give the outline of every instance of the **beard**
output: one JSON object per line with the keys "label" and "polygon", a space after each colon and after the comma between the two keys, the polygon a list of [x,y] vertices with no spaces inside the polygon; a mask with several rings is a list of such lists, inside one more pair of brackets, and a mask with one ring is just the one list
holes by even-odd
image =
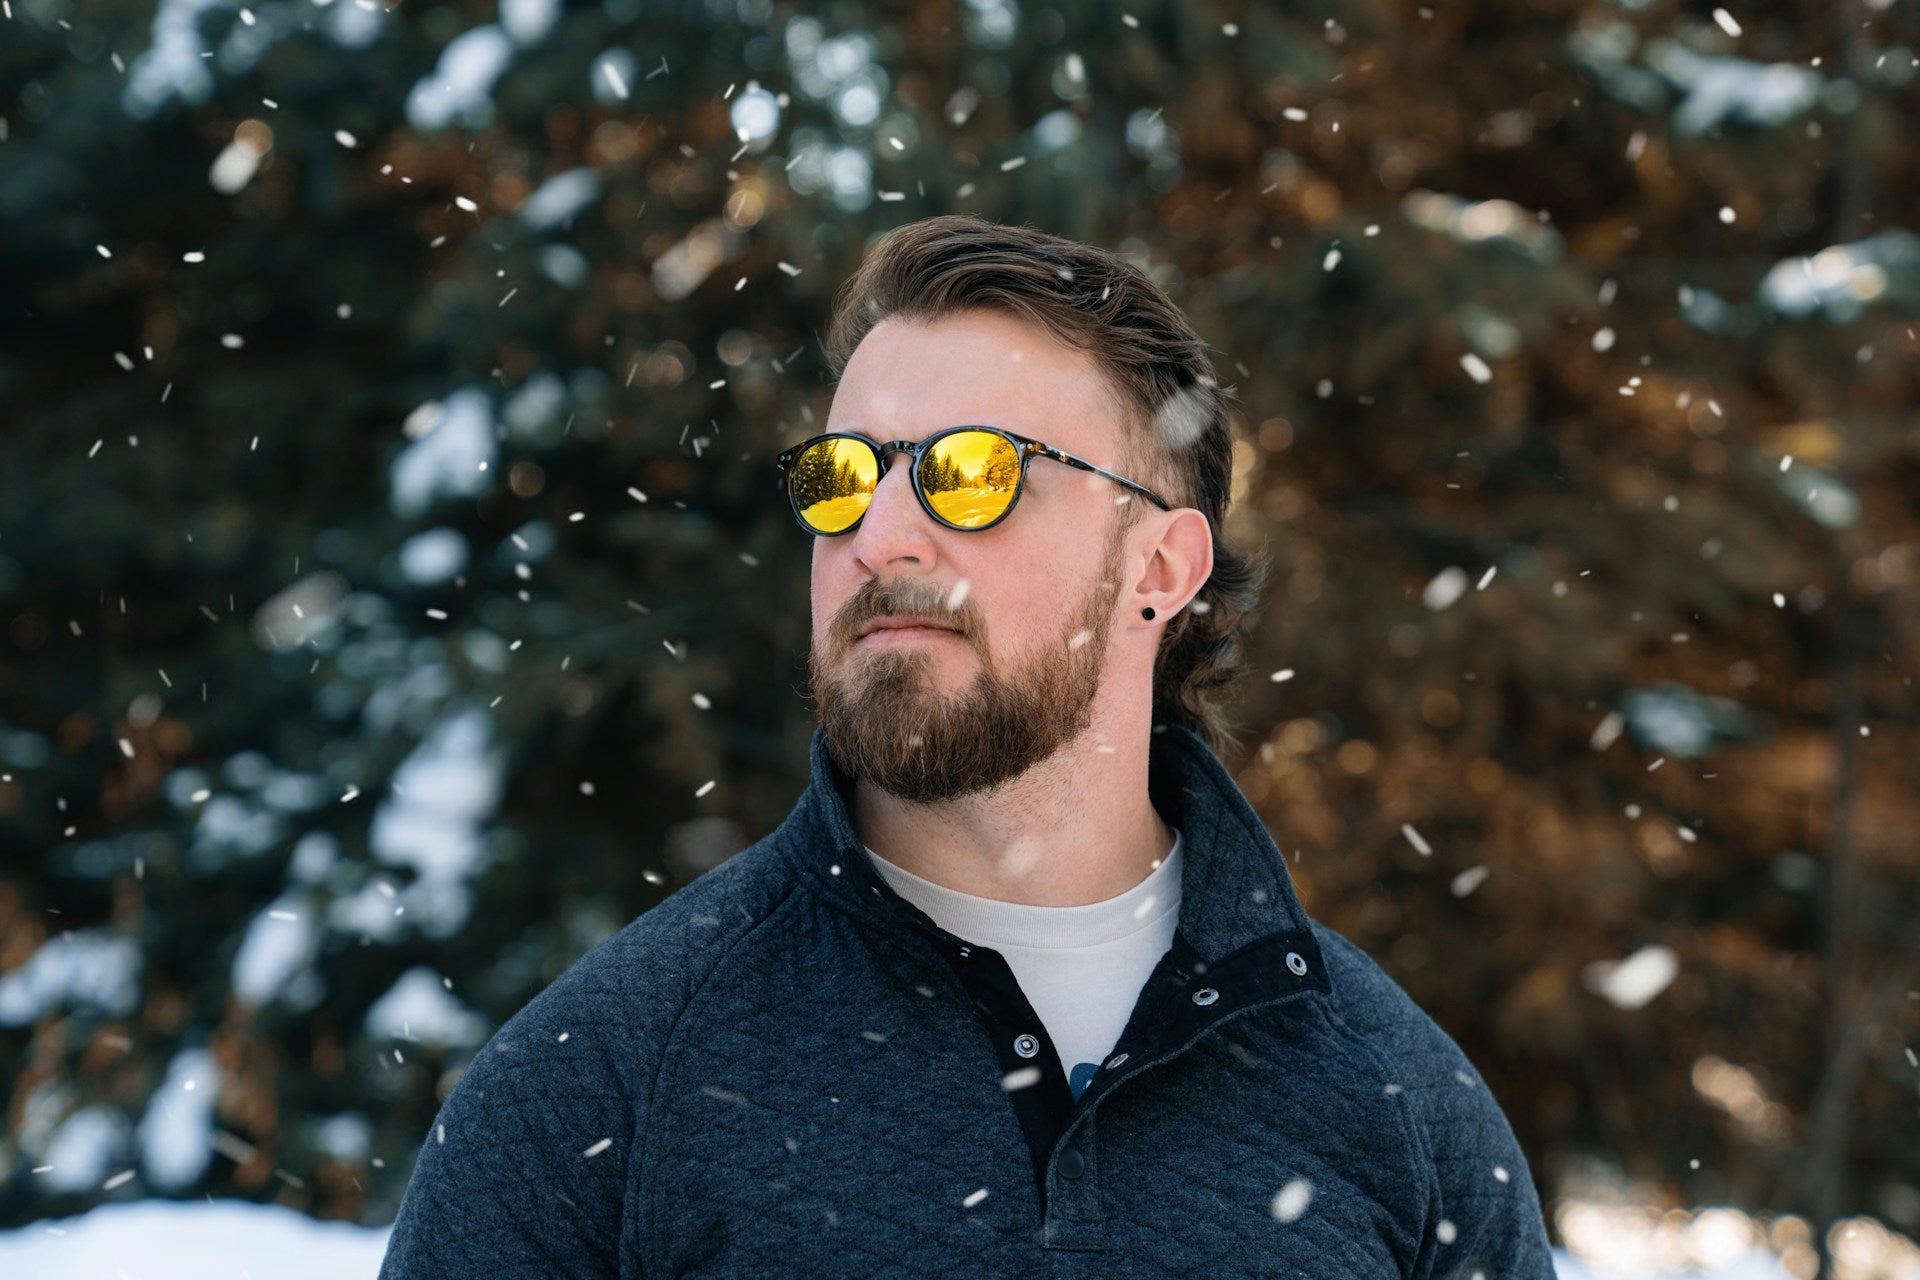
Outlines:
{"label": "beard", "polygon": [[[945,590],[922,578],[868,579],[834,616],[827,639],[831,662],[813,645],[809,655],[809,687],[830,757],[843,772],[908,801],[926,805],[955,800],[1003,785],[1052,756],[1089,728],[1111,627],[1125,528],[1117,519],[1106,542],[1103,578],[1092,583],[1058,635],[1045,637],[1003,670],[993,656],[978,609],[968,599],[949,609]],[[915,647],[855,650],[858,629],[872,619],[897,614],[928,617],[955,628],[978,655],[980,670],[966,688],[951,692],[936,687],[932,656]]]}

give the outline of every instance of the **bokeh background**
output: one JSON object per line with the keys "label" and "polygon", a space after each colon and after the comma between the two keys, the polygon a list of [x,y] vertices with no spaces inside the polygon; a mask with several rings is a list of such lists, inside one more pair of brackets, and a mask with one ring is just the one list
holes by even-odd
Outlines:
{"label": "bokeh background", "polygon": [[878,232],[928,214],[966,210],[1103,244],[1141,265],[1188,310],[1237,401],[1234,538],[1274,556],[1229,762],[1286,853],[1309,910],[1372,952],[1480,1065],[1524,1143],[1567,1266],[1645,1270],[1766,1259],[1773,1275],[1912,1276],[1920,1258],[1920,740],[1913,683],[1920,640],[1920,10],[1908,0],[1458,0],[1264,4],[1185,0],[636,0],[383,3],[379,0],[4,0],[0,48],[0,1227],[19,1228],[124,1201],[277,1203],[314,1220],[388,1224],[439,1101],[486,1036],[593,943],[781,821],[805,781],[806,541],[779,499],[771,455],[823,421],[831,393],[819,346],[833,292]]}

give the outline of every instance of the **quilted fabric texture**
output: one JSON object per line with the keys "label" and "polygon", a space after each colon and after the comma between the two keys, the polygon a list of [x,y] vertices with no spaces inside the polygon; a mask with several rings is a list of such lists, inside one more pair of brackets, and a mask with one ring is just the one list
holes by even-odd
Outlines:
{"label": "quilted fabric texture", "polygon": [[1305,917],[1279,852],[1225,769],[1195,734],[1162,725],[1152,745],[1152,799],[1185,840],[1180,931],[1143,992],[1118,1046],[1075,1102],[1039,1025],[997,954],[945,934],[874,875],[847,817],[848,786],[814,736],[811,784],[782,826],[598,945],[499,1029],[462,1075],[425,1139],[382,1266],[381,1277],[889,1276],[1551,1278],[1548,1240],[1526,1162],[1498,1105],[1459,1048],[1356,946]]}

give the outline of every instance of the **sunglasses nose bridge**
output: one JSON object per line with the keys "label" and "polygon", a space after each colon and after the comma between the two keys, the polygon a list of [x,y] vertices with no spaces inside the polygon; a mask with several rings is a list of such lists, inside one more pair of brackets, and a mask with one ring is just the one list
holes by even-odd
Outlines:
{"label": "sunglasses nose bridge", "polygon": [[875,446],[875,452],[879,460],[878,478],[875,482],[876,489],[885,482],[889,474],[895,470],[896,455],[904,455],[907,465],[900,469],[909,473],[909,484],[912,484],[911,474],[918,462],[918,445],[912,442],[893,441]]}
{"label": "sunglasses nose bridge", "polygon": [[909,460],[909,465],[916,463],[923,447],[917,442],[896,440],[882,443],[874,446],[874,450],[879,459],[882,478],[891,468],[894,454],[904,454]]}
{"label": "sunglasses nose bridge", "polygon": [[[876,523],[884,523],[892,519],[885,508],[895,501],[905,501],[918,513],[923,497],[918,494],[914,468],[918,460],[918,445],[914,442],[894,441],[875,446],[875,453],[880,458],[879,473],[862,515],[862,527]],[[890,490],[887,486],[889,476],[896,471],[903,474],[903,479]],[[904,486],[909,492],[898,499],[888,496]],[[896,454],[904,457],[905,465],[896,465]],[[879,521],[875,520],[875,507],[881,508]]]}

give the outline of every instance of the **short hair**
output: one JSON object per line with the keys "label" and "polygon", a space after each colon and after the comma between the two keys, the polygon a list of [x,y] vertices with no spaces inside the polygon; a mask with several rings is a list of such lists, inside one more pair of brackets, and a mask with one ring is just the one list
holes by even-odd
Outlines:
{"label": "short hair", "polygon": [[[1155,660],[1154,720],[1182,724],[1200,733],[1218,753],[1232,741],[1223,703],[1229,690],[1246,672],[1238,633],[1256,604],[1266,567],[1264,555],[1234,549],[1223,541],[1223,518],[1231,496],[1232,441],[1227,393],[1220,387],[1202,340],[1170,298],[1139,269],[1107,250],[1024,227],[995,224],[973,215],[941,215],[903,225],[882,235],[837,295],[824,351],[836,380],[865,336],[887,318],[927,322],[969,310],[992,310],[1037,324],[1061,341],[1089,353],[1114,390],[1126,416],[1122,455],[1130,477],[1154,487],[1174,505],[1198,508],[1211,524],[1214,560],[1212,573],[1190,606],[1170,621]],[[1128,525],[1142,517],[1137,500],[1122,507]]]}

